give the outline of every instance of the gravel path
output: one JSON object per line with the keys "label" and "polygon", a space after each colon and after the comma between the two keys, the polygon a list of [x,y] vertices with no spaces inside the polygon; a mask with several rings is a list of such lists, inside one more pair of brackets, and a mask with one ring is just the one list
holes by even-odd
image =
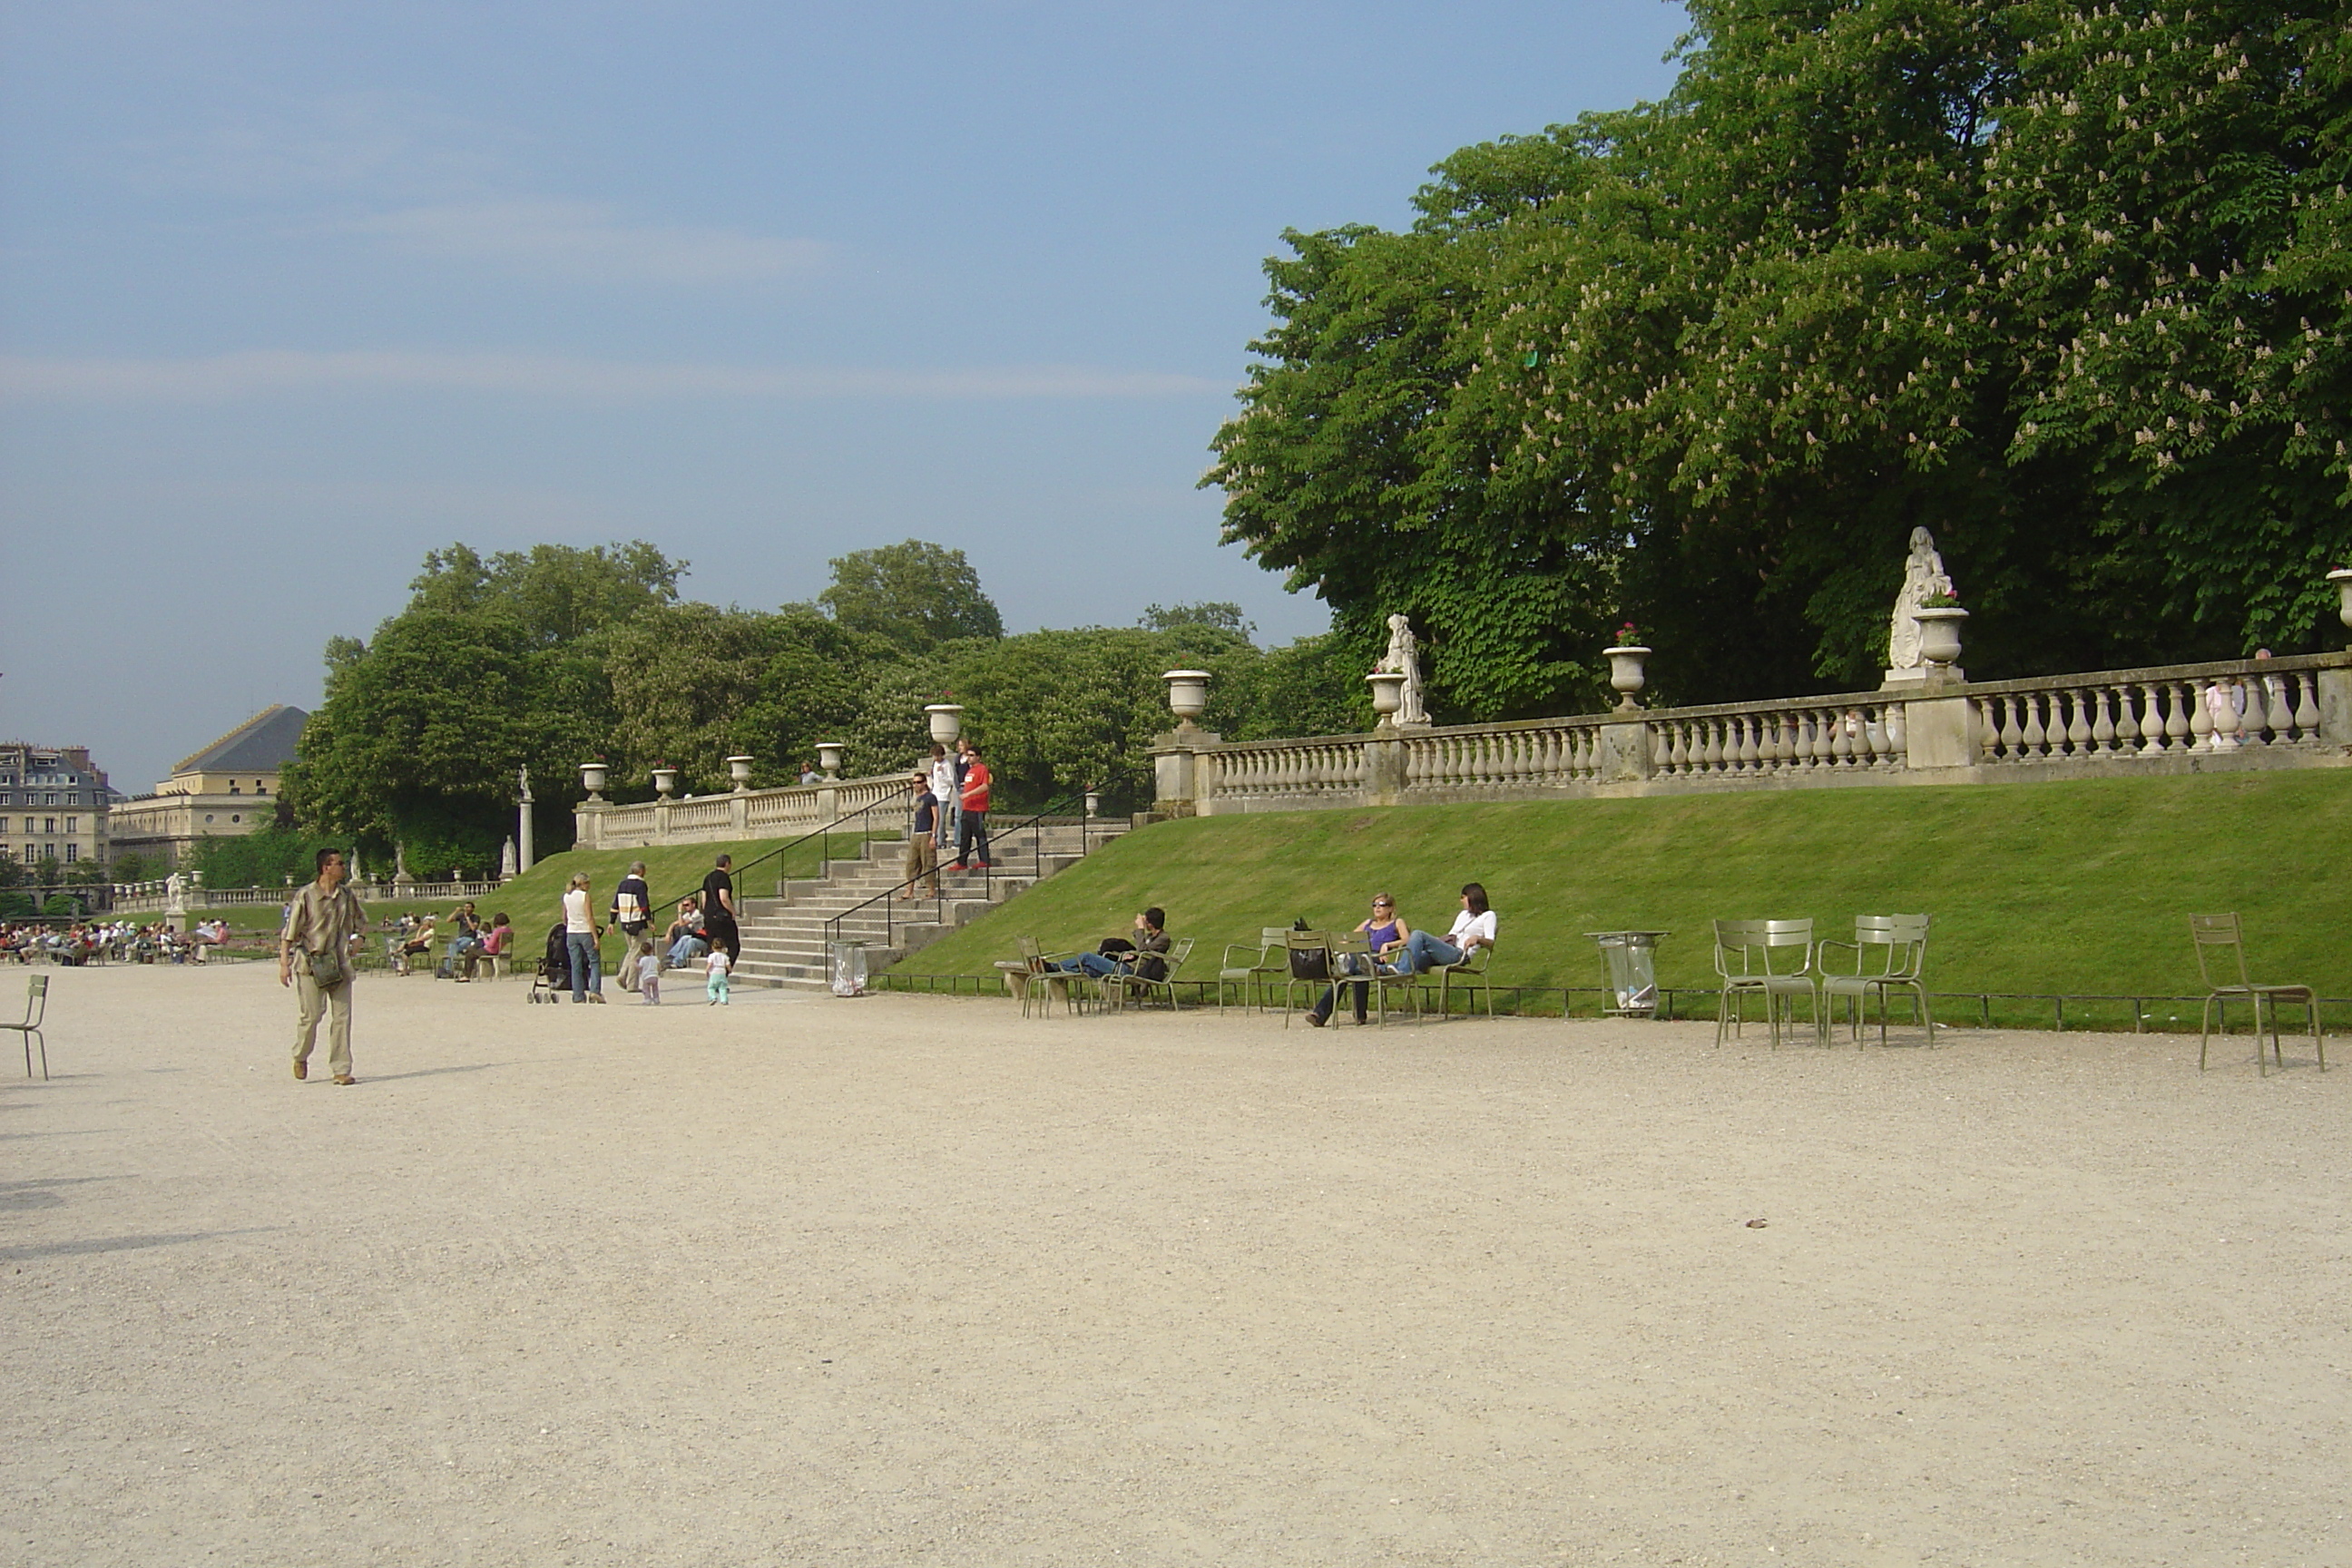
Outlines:
{"label": "gravel path", "polygon": [[738,993],[736,1006],[525,1007],[523,985],[362,979],[354,1089],[289,1079],[290,999],[256,966],[58,973],[47,1084],[0,1080],[0,1560],[32,1564],[1473,1564],[2345,1563],[2352,1297],[2345,1196],[2352,1064],[2256,1078],[2243,1037],[2200,1078],[2192,1038],[1953,1032],[1938,1049],[1713,1047],[1710,1026],[1495,1021],[1313,1032],[1239,1012],[1024,1022],[1008,1003]]}

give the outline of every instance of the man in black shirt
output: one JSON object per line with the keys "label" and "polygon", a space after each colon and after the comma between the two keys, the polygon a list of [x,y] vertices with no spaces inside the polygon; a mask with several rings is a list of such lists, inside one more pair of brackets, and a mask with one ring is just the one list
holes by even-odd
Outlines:
{"label": "man in black shirt", "polygon": [[702,887],[701,905],[707,939],[712,950],[723,949],[728,952],[730,967],[740,960],[740,935],[733,884],[730,874],[731,856],[723,853],[717,858],[715,868],[706,878]]}

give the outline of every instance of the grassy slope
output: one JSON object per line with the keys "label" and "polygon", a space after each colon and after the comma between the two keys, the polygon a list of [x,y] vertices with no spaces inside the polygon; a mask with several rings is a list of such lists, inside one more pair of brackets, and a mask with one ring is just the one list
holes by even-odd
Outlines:
{"label": "grassy slope", "polygon": [[1588,930],[1665,928],[1659,974],[1665,985],[1711,988],[1709,918],[1814,917],[1818,933],[1847,937],[1855,913],[1927,910],[1936,920],[1927,973],[1935,990],[2188,994],[2198,990],[2185,916],[2235,909],[2246,919],[2257,979],[2284,978],[2352,995],[2340,858],[2352,838],[2352,772],[2309,772],[2000,785],[1761,792],[1723,795],[1228,816],[1167,823],[1133,834],[909,961],[908,972],[982,973],[1024,933],[1068,948],[1124,929],[1145,903],[1164,905],[1174,934],[1201,939],[1189,975],[1212,978],[1223,946],[1297,917],[1343,929],[1360,920],[1374,890],[1393,891],[1408,921],[1443,931],[1452,921],[1462,880],[1483,880],[1502,919],[1496,975],[1501,984],[1595,986],[1603,973]]}
{"label": "grassy slope", "polygon": [[[659,907],[698,889],[719,853],[730,853],[739,868],[791,840],[770,838],[632,849],[569,851],[540,860],[531,870],[475,902],[481,915],[508,912],[520,929],[540,937],[560,914],[560,898],[573,873],[584,871],[590,876],[599,911],[608,910],[613,889],[632,860],[646,861],[648,884]],[[813,840],[778,861],[770,861],[738,880],[740,895],[772,896],[778,874],[806,877],[817,874],[818,847]],[[446,918],[457,901],[446,896],[421,896],[430,889],[421,889],[418,898],[369,903],[370,915],[380,919],[398,911],[424,910]],[[219,910],[236,931],[276,931],[278,906]],[[835,851],[855,855],[858,840],[855,834],[835,837]],[[667,925],[671,911],[665,910],[659,918]]]}

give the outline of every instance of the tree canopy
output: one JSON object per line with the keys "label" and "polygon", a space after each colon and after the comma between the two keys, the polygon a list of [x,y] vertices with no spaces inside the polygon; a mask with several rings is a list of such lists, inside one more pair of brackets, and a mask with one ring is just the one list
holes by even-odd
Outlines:
{"label": "tree canopy", "polygon": [[923,654],[943,643],[963,638],[994,638],[1003,636],[1003,619],[962,552],[910,538],[900,544],[852,552],[830,562],[833,584],[819,595],[818,603],[846,629],[883,637],[911,654]]}
{"label": "tree canopy", "polygon": [[911,768],[929,745],[926,703],[961,702],[969,729],[989,748],[1007,805],[1040,805],[1085,787],[1104,789],[1117,809],[1145,798],[1151,736],[1170,727],[1162,671],[1202,666],[1215,674],[1209,721],[1239,739],[1360,728],[1370,719],[1361,678],[1370,653],[1330,636],[1261,651],[1235,605],[1153,606],[1139,627],[1043,631],[1009,638],[963,554],[915,540],[835,561],[835,583],[818,601],[766,611],[682,601],[677,586],[685,566],[642,542],[585,550],[551,546],[486,558],[461,543],[430,553],[404,606],[364,642],[343,637],[329,644],[326,699],[310,721],[284,791],[307,842],[321,832],[344,836],[381,867],[401,845],[413,869],[488,871],[512,826],[517,768],[528,765],[537,784],[536,839],[550,850],[569,843],[578,763],[604,760],[612,799],[646,799],[654,767],[677,768],[684,792],[705,795],[730,788],[729,757],[750,756],[756,786],[791,783],[821,742],[843,743],[856,774]]}
{"label": "tree canopy", "polygon": [[1267,263],[1274,319],[1207,479],[1225,491],[1224,537],[1332,604],[1341,635],[1366,645],[1386,614],[1409,612],[1431,649],[1433,700],[1444,718],[1513,717],[1596,699],[1610,629],[1631,619],[1659,649],[1650,671],[1663,696],[1706,701],[1874,684],[1908,530],[1932,527],[1972,610],[1969,666],[1980,679],[2314,647],[2326,603],[2319,576],[2352,548],[2346,451],[2352,53],[2343,5],[2083,5],[2029,0],[1694,0],[1678,83],[1665,100],[1462,150],[1436,168],[1411,229],[1286,233],[1290,254]]}

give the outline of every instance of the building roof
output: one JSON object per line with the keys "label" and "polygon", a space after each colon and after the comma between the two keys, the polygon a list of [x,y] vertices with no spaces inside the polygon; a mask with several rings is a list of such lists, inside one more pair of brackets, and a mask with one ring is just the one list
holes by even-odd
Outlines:
{"label": "building roof", "polygon": [[284,705],[273,705],[207,746],[173,765],[173,775],[195,773],[277,773],[296,757],[298,741],[309,716],[305,710]]}

